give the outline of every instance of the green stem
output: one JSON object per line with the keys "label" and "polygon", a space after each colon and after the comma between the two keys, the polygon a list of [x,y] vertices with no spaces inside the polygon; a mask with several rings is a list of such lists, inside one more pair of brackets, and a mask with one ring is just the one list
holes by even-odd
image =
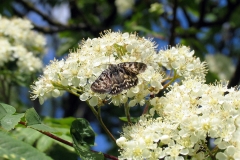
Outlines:
{"label": "green stem", "polygon": [[174,70],[174,75],[170,81],[163,86],[163,89],[167,88],[170,84],[174,82],[179,76],[177,75],[175,71]]}
{"label": "green stem", "polygon": [[77,97],[81,96],[77,93],[73,91],[68,87],[63,86],[60,84],[56,82],[52,82],[53,86],[59,89],[60,90],[65,90],[74,95],[79,96]]}
{"label": "green stem", "polygon": [[[97,119],[99,120],[100,124],[105,131],[108,135],[114,142],[115,143],[116,143],[116,139],[114,137],[105,125],[103,121],[102,122],[101,111],[101,107],[98,107],[98,111],[97,116],[98,114]],[[94,108],[93,109],[96,111]]]}
{"label": "green stem", "polygon": [[213,155],[215,156],[219,149],[218,146],[215,146],[212,150]]}
{"label": "green stem", "polygon": [[128,123],[131,123],[131,119],[129,109],[130,111],[130,109],[127,104],[127,101],[124,105],[124,109],[126,117],[127,117]]}
{"label": "green stem", "polygon": [[202,144],[207,152],[209,153],[209,156],[212,157],[210,158],[214,160],[215,159],[208,147],[205,143],[206,142],[202,141]]}
{"label": "green stem", "polygon": [[143,111],[142,115],[147,114],[149,109],[150,104],[149,101],[147,101]]}
{"label": "green stem", "polygon": [[[103,121],[102,122],[101,111],[101,107],[98,107],[98,111],[96,111],[94,107],[92,107],[89,103],[88,105],[89,107],[97,119],[100,123],[101,126],[107,134],[114,142],[115,144],[116,142],[116,140],[108,129],[105,125]],[[53,83],[54,86],[59,87],[64,90],[68,91],[70,93],[79,97],[81,95],[73,91],[67,87],[63,87],[63,86],[57,83]],[[76,88],[75,89],[76,91]]]}
{"label": "green stem", "polygon": [[172,79],[174,77],[166,77],[168,78],[163,79],[161,83],[163,83],[167,81]]}
{"label": "green stem", "polygon": [[72,90],[65,88],[65,90],[72,94],[77,96],[77,97],[81,96],[77,93],[72,91]]}
{"label": "green stem", "polygon": [[96,117],[100,123],[101,126],[107,134],[112,140],[115,144],[116,143],[116,139],[114,137],[105,125],[103,121],[102,122],[101,111],[101,107],[98,107],[98,113],[95,109],[95,108],[90,105],[88,105],[92,111],[93,113]]}
{"label": "green stem", "polygon": [[72,87],[72,88],[80,93],[84,91],[75,87]]}

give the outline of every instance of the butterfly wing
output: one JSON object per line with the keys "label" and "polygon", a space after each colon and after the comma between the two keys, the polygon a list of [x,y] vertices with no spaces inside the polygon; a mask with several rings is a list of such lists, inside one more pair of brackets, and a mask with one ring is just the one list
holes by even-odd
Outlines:
{"label": "butterfly wing", "polygon": [[122,90],[131,88],[132,87],[137,85],[138,83],[138,79],[136,75],[124,69],[122,66],[118,65],[116,67],[116,72],[117,72],[113,77],[113,83],[114,81],[110,94],[117,94],[121,92]]}
{"label": "butterfly wing", "polygon": [[123,71],[120,72],[121,78],[122,76],[121,87],[124,89],[128,89],[137,85],[138,83],[138,79],[137,75],[145,71],[147,67],[147,65],[141,62],[126,62],[118,64],[118,68],[121,68],[119,69]]}
{"label": "butterfly wing", "polygon": [[109,68],[102,72],[102,73],[95,81],[91,86],[91,89],[95,92],[103,94],[104,93],[108,93],[114,95],[119,93],[122,92],[123,88],[122,88],[121,84],[123,81],[121,72],[119,72],[120,68],[117,65],[111,64],[110,63]]}
{"label": "butterfly wing", "polygon": [[146,64],[139,62],[126,62],[115,65],[113,64],[109,65],[109,68],[102,72],[102,73],[95,81],[91,86],[91,88],[94,92],[101,93],[108,93],[114,95],[118,94],[123,91],[121,90],[128,89],[137,85],[138,83],[138,79],[137,74],[144,72],[146,70],[147,66]]}
{"label": "butterfly wing", "polygon": [[121,63],[117,65],[121,68],[124,68],[126,71],[131,73],[132,74],[136,75],[145,71],[147,67],[148,66],[144,63],[140,62],[123,62],[125,63]]}
{"label": "butterfly wing", "polygon": [[126,89],[128,89],[137,85],[138,83],[138,78],[135,73],[130,72],[124,68],[121,68],[122,72],[120,72],[121,77],[121,81],[120,85],[121,83],[121,88]]}
{"label": "butterfly wing", "polygon": [[111,77],[110,74],[110,70],[106,69],[106,70],[102,72],[100,76],[92,83],[91,88],[93,92],[94,90],[94,92],[103,94],[106,93],[110,93],[112,89],[113,82]]}
{"label": "butterfly wing", "polygon": [[123,91],[122,84],[123,80],[124,70],[117,65],[110,65],[109,68],[111,72],[110,76],[112,80],[113,84],[111,87],[111,89],[110,94],[114,95],[118,94]]}

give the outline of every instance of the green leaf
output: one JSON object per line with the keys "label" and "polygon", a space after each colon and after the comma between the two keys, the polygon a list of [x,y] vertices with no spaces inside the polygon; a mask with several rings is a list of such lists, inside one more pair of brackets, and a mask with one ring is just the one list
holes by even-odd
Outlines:
{"label": "green leaf", "polygon": [[79,160],[79,156],[76,151],[73,147],[70,147],[74,150],[69,150],[64,147],[59,145],[61,143],[56,144],[55,142],[48,151],[47,149],[47,151],[48,155],[52,157],[55,160]]}
{"label": "green leaf", "polygon": [[18,123],[24,115],[24,113],[20,114],[14,115],[11,115],[9,114],[4,117],[1,121],[1,125],[4,129],[8,131],[14,128]]}
{"label": "green leaf", "polygon": [[13,114],[17,111],[16,110],[13,106],[7,104],[1,103],[0,102],[0,106],[2,106],[8,114]]}
{"label": "green leaf", "polygon": [[77,118],[71,117],[57,119],[55,118],[46,117],[43,121],[46,123],[52,125],[50,126],[55,126],[63,128],[67,128],[69,132],[69,126],[71,126],[72,122]]}
{"label": "green leaf", "polygon": [[79,118],[72,122],[72,124],[70,130],[70,132],[72,136],[74,143],[78,146],[87,146],[89,147],[94,145],[95,138],[95,134],[93,130],[88,121],[82,118]]}
{"label": "green leaf", "polygon": [[7,111],[5,109],[0,102],[0,120],[7,115]]}
{"label": "green leaf", "polygon": [[25,114],[26,121],[28,126],[30,126],[36,124],[41,124],[41,119],[39,115],[37,113],[34,108],[31,108],[27,110]]}
{"label": "green leaf", "polygon": [[29,125],[28,127],[32,127],[31,128],[45,132],[56,133],[60,134],[61,132],[54,128],[48,126],[44,124],[37,124],[33,125]]}
{"label": "green leaf", "polygon": [[[58,141],[54,141],[57,143],[61,146],[70,151],[75,152],[75,149],[74,148],[62,143]],[[72,141],[72,137],[71,137],[67,135],[61,135],[63,136],[58,136],[61,138],[67,141],[71,142]]]}
{"label": "green leaf", "polygon": [[[139,121],[139,117],[131,117],[130,120],[131,118],[131,122],[135,123]],[[129,122],[128,121],[127,117],[119,117],[120,120],[125,122]]]}
{"label": "green leaf", "polygon": [[34,148],[28,144],[13,138],[6,134],[2,132],[0,132],[0,157],[3,158],[13,160],[24,160],[22,159],[31,160],[51,160],[51,158],[47,156],[43,153]]}
{"label": "green leaf", "polygon": [[43,152],[50,148],[53,144],[53,139],[50,138],[44,135],[40,137],[37,142],[36,148],[41,151]]}
{"label": "green leaf", "polygon": [[74,148],[75,148],[77,153],[78,153],[82,160],[103,160],[104,158],[103,154],[101,153],[94,152],[90,150],[90,146],[93,146],[94,144],[95,138],[95,134],[89,123],[89,122],[84,119],[80,118],[79,118],[74,121],[73,122],[70,129],[70,133],[71,133],[74,144]]}
{"label": "green leaf", "polygon": [[17,128],[18,131],[16,136],[18,139],[23,141],[31,145],[33,145],[41,136],[43,134],[31,128]]}
{"label": "green leaf", "polygon": [[76,151],[79,155],[82,160],[104,160],[104,157],[102,153],[101,152],[97,153],[99,152],[94,152],[83,147],[74,146],[76,150]]}
{"label": "green leaf", "polygon": [[41,120],[40,116],[38,115],[34,108],[30,108],[32,109],[28,109],[25,114],[26,122],[27,122],[27,126],[34,129],[45,132],[56,133],[62,133],[54,128],[48,126],[42,123]]}
{"label": "green leaf", "polygon": [[1,127],[8,131],[14,128],[18,123],[24,115],[24,114],[11,115],[14,114],[16,111],[16,109],[12,106],[2,103],[0,103],[0,116],[1,122],[0,120]]}

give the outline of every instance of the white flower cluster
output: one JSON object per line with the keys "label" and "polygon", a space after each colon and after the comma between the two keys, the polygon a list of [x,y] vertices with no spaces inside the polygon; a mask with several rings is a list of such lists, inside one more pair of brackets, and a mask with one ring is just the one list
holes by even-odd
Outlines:
{"label": "white flower cluster", "polygon": [[[207,156],[211,156],[216,155],[216,158],[221,160],[234,159],[240,159],[240,91],[233,88],[228,89],[226,84],[208,85],[194,79],[184,80],[182,85],[176,83],[172,86],[170,91],[160,98],[153,98],[150,102],[153,107],[150,113],[152,114],[157,113],[160,118],[155,119],[151,117],[144,116],[137,124],[130,126],[124,128],[122,136],[117,141],[118,146],[121,148],[121,154],[120,159],[166,159],[184,159],[184,156],[189,156],[193,159],[207,159]],[[211,138],[214,139],[215,148],[214,153],[211,154],[207,147],[207,138]]]}
{"label": "white flower cluster", "polygon": [[4,66],[9,64],[10,63],[15,63],[16,66],[18,71],[27,74],[38,70],[42,68],[42,63],[40,59],[35,56],[37,56],[44,53],[45,39],[43,36],[33,31],[32,30],[33,26],[31,24],[29,20],[17,18],[9,19],[0,16],[0,46],[1,44],[0,53],[0,68],[6,67]]}
{"label": "white flower cluster", "polygon": [[[147,39],[138,37],[136,34],[123,33],[106,31],[105,34],[98,38],[88,39],[78,46],[79,48],[70,53],[66,60],[56,61],[58,60],[53,61],[44,71],[44,75],[36,81],[32,87],[32,99],[39,98],[41,104],[48,98],[52,96],[57,97],[61,95],[63,90],[66,90],[76,95],[80,95],[80,100],[84,101],[88,101],[91,106],[102,105],[104,99],[110,100],[114,105],[119,106],[128,102],[129,107],[135,106],[137,104],[144,105],[146,102],[146,98],[151,94],[157,93],[163,88],[162,84],[163,78],[161,62],[157,61],[160,55],[155,51],[156,45],[151,41]],[[102,94],[94,93],[90,88],[91,85],[108,66],[108,64],[118,64],[123,62],[142,62],[147,65],[147,69],[142,73],[138,75],[137,74],[139,81],[137,86],[124,91],[117,95]],[[199,72],[197,71],[200,77],[202,77],[203,72]],[[204,66],[201,70],[205,70]],[[179,47],[180,50],[183,47]]]}
{"label": "white flower cluster", "polygon": [[167,50],[160,50],[158,54],[160,55],[155,60],[162,64],[161,65],[165,67],[169,70],[174,69],[177,75],[185,77],[198,77],[201,79],[205,79],[205,75],[207,70],[206,67],[206,63],[204,62],[202,63],[199,58],[194,57],[194,50],[190,51],[190,48],[189,48],[185,46],[180,46],[182,47],[173,47]]}

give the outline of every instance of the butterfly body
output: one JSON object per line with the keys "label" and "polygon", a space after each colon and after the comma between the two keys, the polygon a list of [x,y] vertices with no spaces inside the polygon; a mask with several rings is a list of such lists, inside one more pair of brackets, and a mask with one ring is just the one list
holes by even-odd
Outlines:
{"label": "butterfly body", "polygon": [[103,94],[104,93],[108,93],[114,95],[118,94],[124,90],[136,86],[138,83],[138,79],[137,75],[145,71],[147,67],[147,65],[143,63],[139,62],[123,62],[125,63],[114,64],[110,64],[108,68],[102,72],[100,76],[95,80],[91,86],[91,88],[94,92]]}

